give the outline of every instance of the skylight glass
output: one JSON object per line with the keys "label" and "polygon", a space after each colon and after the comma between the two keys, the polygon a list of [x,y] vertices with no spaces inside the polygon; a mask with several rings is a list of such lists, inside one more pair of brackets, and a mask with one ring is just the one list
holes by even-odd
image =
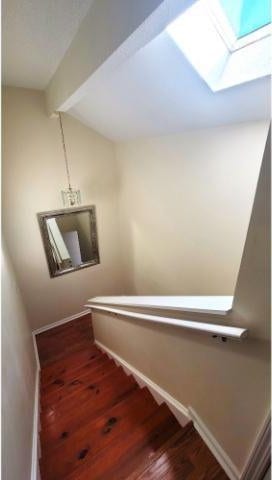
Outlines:
{"label": "skylight glass", "polygon": [[237,39],[246,36],[270,23],[271,23],[271,4],[270,0],[220,0],[221,5],[228,19],[237,38]]}

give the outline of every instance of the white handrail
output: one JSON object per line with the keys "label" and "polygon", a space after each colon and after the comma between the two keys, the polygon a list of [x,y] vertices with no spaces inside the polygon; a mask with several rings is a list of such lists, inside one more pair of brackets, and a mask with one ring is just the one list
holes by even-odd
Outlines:
{"label": "white handrail", "polygon": [[85,306],[95,311],[107,312],[119,316],[152,322],[174,326],[186,329],[214,335],[222,338],[223,339],[230,338],[240,340],[246,337],[248,333],[248,330],[243,328],[238,327],[226,326],[204,322],[200,322],[182,319],[173,319],[175,318],[133,312],[126,310],[122,310],[106,306],[100,306],[91,302],[85,305]]}

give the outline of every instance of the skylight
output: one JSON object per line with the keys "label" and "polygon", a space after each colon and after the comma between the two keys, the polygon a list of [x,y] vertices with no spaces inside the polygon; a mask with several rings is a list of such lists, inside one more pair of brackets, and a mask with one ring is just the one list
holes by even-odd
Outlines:
{"label": "skylight", "polygon": [[214,92],[258,78],[271,74],[271,23],[270,0],[198,0],[167,27],[167,32],[196,70]]}
{"label": "skylight", "polygon": [[237,38],[243,37],[271,23],[271,5],[270,0],[220,0],[221,5],[230,23]]}

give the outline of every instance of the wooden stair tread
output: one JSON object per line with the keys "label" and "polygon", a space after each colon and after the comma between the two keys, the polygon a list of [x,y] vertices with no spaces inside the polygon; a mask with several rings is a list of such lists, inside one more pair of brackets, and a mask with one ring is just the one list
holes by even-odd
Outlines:
{"label": "wooden stair tread", "polygon": [[149,474],[151,479],[153,475],[150,475],[150,468],[158,462],[159,462],[162,456],[171,448],[178,442],[188,435],[193,428],[191,421],[188,425],[183,428],[178,430],[175,434],[170,437],[157,451],[145,458],[140,461],[137,457],[137,465],[131,474],[127,478],[126,480],[137,480],[141,478],[148,478]]}
{"label": "wooden stair tread", "polygon": [[47,405],[54,404],[64,401],[71,395],[75,395],[76,392],[87,387],[91,383],[95,383],[104,378],[105,378],[113,373],[119,369],[113,361],[108,359],[101,364],[97,365],[94,364],[91,368],[85,369],[78,374],[79,370],[76,371],[72,377],[72,378],[60,385],[56,385],[57,388],[48,392],[45,392],[41,400],[41,404],[42,408]]}
{"label": "wooden stair tread", "polygon": [[78,454],[85,449],[87,444],[92,446],[88,455],[94,457],[99,451],[108,446],[113,442],[117,441],[120,436],[123,438],[143,422],[159,408],[147,389],[139,389],[122,402],[108,410],[102,415],[81,427],[74,432],[67,432],[68,436],[60,442],[56,448],[49,455],[45,455],[41,463],[43,472],[46,472],[46,478],[60,478],[78,466]]}
{"label": "wooden stair tread", "polygon": [[65,432],[69,432],[72,433],[82,426],[86,422],[90,422],[94,419],[102,415],[110,409],[121,402],[128,397],[134,392],[139,389],[136,383],[130,383],[132,384],[121,385],[117,395],[105,396],[97,402],[93,401],[89,401],[82,403],[80,409],[77,409],[77,413],[75,416],[74,411],[70,411],[68,415],[62,417],[57,421],[43,427],[40,433],[40,438],[42,447],[45,454],[58,443]]}
{"label": "wooden stair tread", "polygon": [[42,480],[224,480],[228,478],[191,424],[182,428],[165,404],[158,406],[147,389],[140,389],[133,377],[128,375],[93,344],[93,335],[90,315],[41,333],[36,337],[41,366],[41,406],[40,417],[41,429],[40,436],[42,456],[40,462]]}
{"label": "wooden stair tread", "polygon": [[64,333],[67,332],[68,337],[71,332],[80,330],[81,328],[86,326],[89,328],[91,321],[91,317],[86,315],[86,316],[81,317],[71,322],[67,322],[53,328],[47,330],[41,333],[37,334],[37,339],[39,340],[43,340],[49,338],[53,338],[60,333],[66,334]]}
{"label": "wooden stair tread", "polygon": [[64,324],[36,335],[36,339],[40,361],[42,367],[67,356],[74,352],[76,352],[88,347],[93,341],[93,333],[91,321],[91,315],[87,315],[72,322],[66,323]]}
{"label": "wooden stair tread", "polygon": [[[65,351],[60,347],[59,349],[56,345],[55,352],[50,349],[51,350],[45,351],[44,351],[40,358],[42,365],[49,365],[54,361],[60,360],[72,354],[88,348],[89,346],[89,341],[87,340],[82,341],[82,340],[77,341],[79,342],[74,342],[71,346],[67,347],[66,347]],[[53,355],[53,359],[49,360],[47,356],[50,356]]]}
{"label": "wooden stair tread", "polygon": [[88,345],[88,347],[72,354],[67,357],[57,360],[42,368],[41,373],[41,383],[42,387],[44,387],[53,380],[63,373],[67,371],[74,371],[90,361],[103,355],[94,345]]}
{"label": "wooden stair tread", "polygon": [[138,451],[145,450],[149,452],[154,451],[168,438],[178,430],[179,426],[177,422],[165,404],[156,407],[155,412],[150,416],[140,425],[135,428],[131,433],[120,438],[102,450],[93,458],[88,456],[89,450],[86,443],[86,453],[84,459],[79,459],[77,468],[72,472],[64,477],[67,480],[85,480],[98,479],[121,480],[126,478],[130,468],[129,464],[131,459]]}
{"label": "wooden stair tread", "polygon": [[105,355],[101,355],[98,357],[94,356],[94,358],[89,358],[87,362],[81,365],[76,369],[62,369],[59,373],[59,375],[54,376],[52,374],[51,379],[46,385],[41,385],[41,390],[44,396],[60,389],[65,385],[78,378],[85,375],[89,372],[97,370],[102,365],[106,366],[109,362],[109,358]]}
{"label": "wooden stair tread", "polygon": [[67,443],[77,431],[90,425],[98,419],[107,416],[110,412],[114,411],[115,407],[120,405],[124,406],[127,401],[128,403],[131,397],[135,398],[134,394],[140,391],[138,385],[134,384],[128,384],[122,387],[116,396],[111,396],[110,398],[105,395],[102,401],[88,401],[82,404],[76,415],[75,416],[71,410],[65,417],[61,417],[58,422],[55,422],[46,426],[40,433],[40,438],[43,449],[43,454],[46,456],[48,452],[56,449],[59,445],[63,445]]}
{"label": "wooden stair tread", "polygon": [[43,408],[41,412],[41,422],[43,427],[52,423],[57,424],[59,420],[64,418],[65,416],[74,415],[77,410],[86,402],[91,402],[99,408],[99,405],[106,399],[110,401],[120,393],[120,386],[135,386],[136,383],[132,377],[127,377],[121,369],[117,368],[113,373],[96,382],[90,382],[88,386],[77,390],[77,391],[71,392],[68,399],[66,396],[65,401],[55,403]]}
{"label": "wooden stair tread", "polygon": [[158,479],[173,480],[179,479],[190,480],[228,480],[228,478],[201,439],[191,423],[171,437],[156,453],[156,454],[139,463],[140,466],[130,475],[125,480],[154,480]]}
{"label": "wooden stair tread", "polygon": [[[50,330],[44,334],[37,334],[37,344],[41,347],[48,351],[49,350],[55,347],[57,343],[62,343],[61,344],[65,343],[67,347],[68,339],[71,345],[73,341],[78,340],[91,340],[93,336],[89,325],[88,324],[75,328],[72,330],[68,327],[60,328],[52,333],[52,330]],[[48,344],[48,340],[50,340],[50,345]]]}

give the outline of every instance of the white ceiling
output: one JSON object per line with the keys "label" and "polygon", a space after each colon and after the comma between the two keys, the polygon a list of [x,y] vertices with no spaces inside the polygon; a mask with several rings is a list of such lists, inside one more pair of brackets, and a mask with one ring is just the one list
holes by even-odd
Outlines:
{"label": "white ceiling", "polygon": [[[157,37],[128,60],[110,72],[93,77],[90,88],[82,100],[71,109],[69,113],[107,137],[116,141],[149,136],[176,133],[186,129],[203,128],[232,123],[270,118],[270,79],[264,78],[222,91],[213,93],[192,67],[165,31]],[[3,80],[5,84],[22,87],[44,89],[53,75],[82,21],[94,0],[3,0]]]}
{"label": "white ceiling", "polygon": [[167,33],[162,33],[145,47],[139,51],[125,63],[105,78],[99,78],[85,97],[68,112],[74,116],[109,138],[117,141],[131,139],[139,137],[175,133],[188,129],[203,128],[238,122],[250,121],[269,118],[270,112],[269,98],[270,92],[270,79],[264,78],[222,91],[213,93],[195,71],[171,39]]}
{"label": "white ceiling", "polygon": [[2,0],[2,46],[3,50],[2,59],[2,68],[3,84],[29,88],[44,89],[52,76],[75,34],[82,20],[93,2],[93,0]]}

